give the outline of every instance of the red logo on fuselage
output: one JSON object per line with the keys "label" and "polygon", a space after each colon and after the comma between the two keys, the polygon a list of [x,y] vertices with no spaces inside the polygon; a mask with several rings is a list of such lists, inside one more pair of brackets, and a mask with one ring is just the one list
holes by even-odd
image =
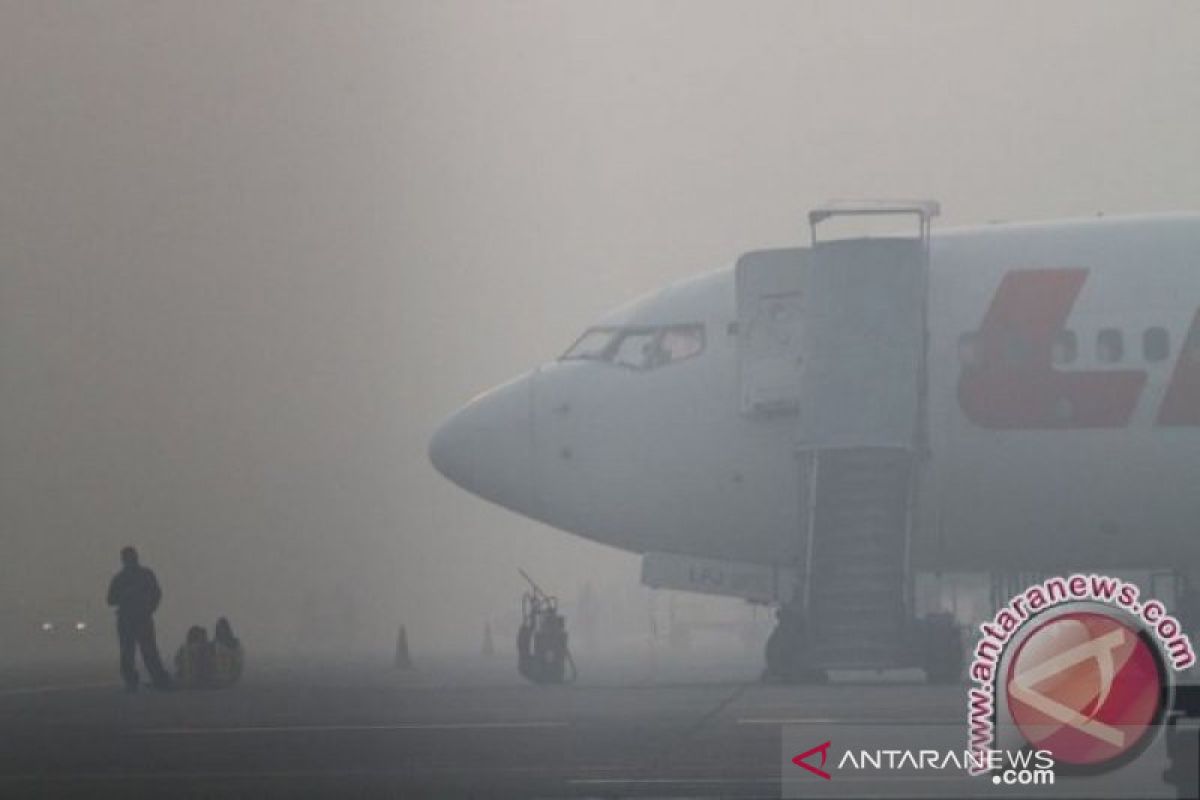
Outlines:
{"label": "red logo on fuselage", "polygon": [[1059,371],[1053,366],[1052,349],[1087,276],[1087,270],[1078,268],[1011,271],[1004,276],[978,331],[976,361],[964,365],[957,390],[961,409],[972,422],[990,429],[1051,429],[1124,427],[1128,424],[1147,378],[1143,370]]}
{"label": "red logo on fuselage", "polygon": [[[1053,349],[1089,272],[1083,268],[1013,270],[1003,277],[974,339],[972,356],[962,368],[958,385],[958,402],[967,419],[984,428],[1006,430],[1121,428],[1128,426],[1148,380],[1145,369],[1063,370],[1054,367]],[[1155,422],[1160,426],[1200,426],[1200,311],[1196,314],[1186,338]]]}
{"label": "red logo on fuselage", "polygon": [[1200,310],[1198,310],[1186,336],[1169,385],[1156,419],[1156,424],[1160,426],[1200,426],[1200,353]]}

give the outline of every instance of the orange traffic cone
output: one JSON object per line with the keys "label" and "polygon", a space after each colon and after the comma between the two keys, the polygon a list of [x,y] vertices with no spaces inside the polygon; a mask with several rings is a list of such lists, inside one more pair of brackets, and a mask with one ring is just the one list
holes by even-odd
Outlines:
{"label": "orange traffic cone", "polygon": [[394,666],[398,669],[410,670],[413,666],[410,657],[405,626],[401,625],[399,630],[395,653]]}

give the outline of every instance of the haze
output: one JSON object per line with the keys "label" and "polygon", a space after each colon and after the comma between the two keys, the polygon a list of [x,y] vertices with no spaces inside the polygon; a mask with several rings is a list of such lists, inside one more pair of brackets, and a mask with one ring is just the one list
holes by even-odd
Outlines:
{"label": "haze", "polygon": [[186,624],[229,613],[249,641],[284,646],[302,634],[306,607],[353,607],[356,646],[387,648],[402,623],[415,647],[477,648],[482,622],[520,599],[519,565],[568,599],[584,585],[632,587],[638,558],[563,534],[488,505],[449,484],[428,465],[425,445],[438,422],[474,394],[559,353],[603,311],[674,279],[727,264],[747,249],[804,242],[803,212],[828,197],[935,196],[944,206],[937,227],[1009,219],[1200,209],[1200,7],[1190,3],[442,3],[29,2],[0,4],[0,592],[6,602],[98,604],[122,544],[137,544],[168,592],[159,626],[168,652]]}

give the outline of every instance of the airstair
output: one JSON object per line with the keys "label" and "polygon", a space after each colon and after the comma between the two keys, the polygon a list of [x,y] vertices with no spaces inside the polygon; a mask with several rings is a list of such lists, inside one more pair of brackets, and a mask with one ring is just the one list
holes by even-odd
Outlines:
{"label": "airstair", "polygon": [[[813,246],[746,254],[737,265],[742,413],[753,418],[794,417],[794,444],[799,466],[801,521],[797,562],[803,579],[795,605],[802,609],[808,662],[816,668],[880,669],[906,665],[919,656],[921,636],[914,618],[910,555],[916,505],[927,447],[925,415],[929,228],[939,206],[932,201],[834,204],[810,212]],[[917,234],[818,241],[818,225],[831,218],[896,215],[916,218]]]}

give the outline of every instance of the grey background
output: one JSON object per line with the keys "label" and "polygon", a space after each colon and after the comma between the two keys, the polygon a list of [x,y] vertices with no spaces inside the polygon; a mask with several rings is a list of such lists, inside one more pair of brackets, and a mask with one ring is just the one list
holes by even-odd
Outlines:
{"label": "grey background", "polygon": [[337,609],[364,644],[386,638],[402,620],[423,647],[476,648],[483,618],[516,602],[518,564],[568,598],[588,579],[626,593],[636,580],[636,558],[554,532],[469,497],[437,476],[426,461],[425,443],[439,419],[480,390],[558,353],[600,312],[670,280],[732,262],[743,250],[801,242],[805,209],[831,196],[933,195],[946,209],[941,224],[1199,208],[1200,6],[1187,2],[727,2],[56,2],[5,0],[0,9],[0,594],[41,606],[99,597],[123,543],[137,543],[166,586],[165,626],[230,613],[262,645],[292,641],[304,608]]}

